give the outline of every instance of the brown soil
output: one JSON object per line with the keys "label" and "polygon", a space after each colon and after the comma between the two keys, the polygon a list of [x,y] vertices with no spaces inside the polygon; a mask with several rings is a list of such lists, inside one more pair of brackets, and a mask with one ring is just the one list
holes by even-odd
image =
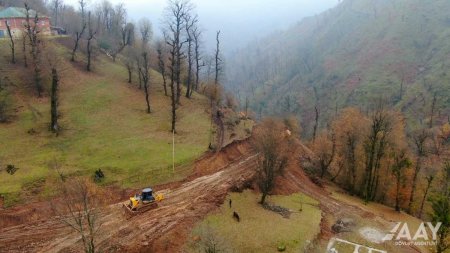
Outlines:
{"label": "brown soil", "polygon": [[[155,209],[127,220],[123,214],[121,203],[112,204],[104,210],[101,220],[102,228],[97,240],[101,251],[106,252],[178,252],[186,241],[186,236],[194,224],[203,218],[211,211],[216,209],[224,200],[229,190],[244,187],[253,177],[256,159],[247,142],[239,142],[225,148],[218,154],[207,154],[195,163],[193,175],[183,181],[155,187],[156,190],[163,193],[166,199]],[[0,252],[79,252],[79,236],[59,221],[57,217],[52,217],[47,201],[0,211],[0,219],[2,224],[9,225],[0,227]]]}
{"label": "brown soil", "polygon": [[[166,198],[157,208],[127,220],[123,214],[123,210],[120,202],[110,205],[103,211],[101,232],[97,239],[101,252],[182,252],[190,231],[194,225],[209,213],[217,209],[224,202],[228,191],[245,188],[253,178],[255,169],[257,165],[257,158],[247,141],[242,141],[228,146],[218,153],[208,153],[195,162],[193,174],[185,180],[155,187],[157,191],[162,192]],[[0,210],[0,224],[11,224],[0,228],[0,252],[80,252],[79,236],[60,222],[56,217],[51,217],[45,210],[49,210],[46,203],[37,203],[12,209]],[[389,222],[371,212],[350,204],[334,199],[327,190],[314,184],[300,167],[301,161],[314,158],[312,152],[303,145],[298,142],[293,145],[295,149],[294,157],[282,177],[277,182],[277,189],[275,194],[289,194],[297,192],[305,193],[318,201],[323,214],[321,225],[321,233],[316,240],[323,246],[334,234],[331,230],[331,226],[336,219],[344,217],[363,219],[369,218],[378,223],[380,228],[389,228]],[[415,248],[398,248],[401,252],[421,252]],[[125,201],[128,192],[123,193]]]}

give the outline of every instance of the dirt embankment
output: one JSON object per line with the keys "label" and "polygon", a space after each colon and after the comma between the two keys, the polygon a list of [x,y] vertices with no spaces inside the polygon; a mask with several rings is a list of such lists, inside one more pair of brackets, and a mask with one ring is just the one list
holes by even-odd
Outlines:
{"label": "dirt embankment", "polygon": [[[193,175],[182,181],[155,188],[164,188],[163,192],[166,198],[158,208],[128,220],[122,215],[122,208],[120,203],[110,205],[104,211],[100,220],[102,227],[97,240],[101,250],[107,252],[178,252],[184,244],[192,226],[221,204],[230,190],[242,188],[253,178],[256,158],[247,142],[243,141],[230,145],[217,154],[206,154],[195,163]],[[0,211],[0,216],[18,214],[13,226],[4,227],[0,228],[0,252],[80,252],[79,236],[60,222],[57,217],[47,216],[41,216],[31,219],[24,217],[41,207],[45,207],[46,203],[36,203],[20,208]]]}
{"label": "dirt embankment", "polygon": [[[106,252],[182,252],[182,248],[192,227],[209,213],[219,207],[225,199],[229,191],[242,189],[249,185],[254,176],[257,158],[247,140],[229,145],[218,153],[208,153],[195,162],[192,175],[183,181],[154,187],[159,191],[165,194],[166,199],[155,209],[128,220],[123,217],[121,203],[112,204],[105,209],[100,220],[102,227],[97,240],[100,250]],[[302,192],[318,200],[323,214],[321,225],[321,233],[317,240],[323,245],[334,235],[331,230],[331,226],[336,218],[351,217],[374,220],[382,227],[389,227],[389,222],[371,212],[354,205],[334,199],[327,190],[314,184],[303,171],[302,166],[304,161],[313,159],[313,153],[298,141],[293,145],[296,150],[291,153],[293,157],[283,176],[277,180],[277,189],[275,194],[289,194],[297,192]],[[27,219],[23,217],[13,222],[20,223],[14,226],[0,227],[0,252],[80,252],[80,236],[64,225],[55,217],[50,217],[39,219]],[[15,209],[18,217],[30,215],[30,208],[40,208],[44,203],[37,204]],[[7,214],[13,216],[13,210],[0,210],[0,220]],[[401,248],[401,252],[420,252],[412,248]]]}

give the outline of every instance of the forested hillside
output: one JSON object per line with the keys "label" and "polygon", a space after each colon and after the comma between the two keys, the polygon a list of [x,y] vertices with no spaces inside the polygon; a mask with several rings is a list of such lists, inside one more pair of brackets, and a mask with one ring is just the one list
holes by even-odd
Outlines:
{"label": "forested hillside", "polygon": [[370,110],[374,100],[383,99],[388,106],[400,111],[406,116],[409,129],[448,122],[450,110],[450,39],[450,2],[445,0],[428,1],[414,0],[344,0],[336,7],[317,16],[308,18],[286,30],[257,41],[236,52],[228,62],[228,87],[236,92],[243,103],[247,100],[257,115],[294,114],[299,116],[305,135],[311,136],[317,111],[320,129],[326,127],[332,117],[341,109],[348,106],[356,106],[365,111]]}

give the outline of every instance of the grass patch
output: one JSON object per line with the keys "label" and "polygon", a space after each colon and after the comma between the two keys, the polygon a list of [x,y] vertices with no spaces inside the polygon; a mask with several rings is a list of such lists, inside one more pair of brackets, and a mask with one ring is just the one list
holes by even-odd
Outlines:
{"label": "grass patch", "polygon": [[[274,212],[263,209],[258,203],[259,195],[249,191],[245,191],[242,193],[234,193],[230,194],[226,201],[217,213],[210,215],[195,227],[192,233],[192,238],[203,239],[197,237],[203,234],[201,230],[206,226],[213,230],[217,237],[229,245],[223,246],[236,252],[276,252],[279,245],[286,245],[286,252],[302,252],[304,248],[320,231],[321,212],[316,201],[302,194],[295,194],[288,196],[271,196],[268,202],[288,208],[294,211],[288,220]],[[238,223],[232,218],[233,210],[237,212],[242,220]],[[193,245],[187,246],[192,253],[198,250]],[[232,208],[229,208],[228,201],[231,197],[232,201]]]}
{"label": "grass patch", "polygon": [[[44,187],[39,180],[55,177],[56,173],[49,164],[56,161],[65,175],[79,175],[92,177],[97,169],[101,169],[105,172],[104,186],[113,184],[128,188],[141,187],[180,179],[190,172],[189,164],[207,150],[209,142],[209,115],[204,111],[209,102],[202,96],[197,94],[191,99],[182,98],[183,105],[178,110],[175,163],[181,167],[172,172],[172,135],[170,131],[170,99],[164,95],[161,77],[156,71],[151,72],[151,92],[150,96],[153,113],[146,114],[144,92],[138,89],[136,84],[128,84],[125,67],[100,56],[94,62],[94,73],[88,73],[67,61],[67,51],[60,46],[56,47],[64,59],[61,73],[60,96],[60,123],[63,129],[62,133],[57,137],[47,131],[50,120],[50,103],[47,98],[38,99],[30,92],[22,88],[30,84],[17,83],[16,97],[17,103],[17,112],[12,123],[0,124],[0,165],[3,169],[8,163],[20,168],[14,175],[9,175],[5,172],[0,172],[0,193],[5,199],[5,204],[10,205],[18,202],[25,191],[33,191],[34,186],[39,185],[40,190],[37,196],[44,197],[49,195],[55,180],[46,180]],[[24,75],[19,68],[10,66],[7,74],[10,79],[18,80]],[[9,49],[6,42],[0,41],[0,51],[5,52]],[[0,64],[6,64],[7,58],[0,58]],[[28,132],[33,128],[32,135]]]}

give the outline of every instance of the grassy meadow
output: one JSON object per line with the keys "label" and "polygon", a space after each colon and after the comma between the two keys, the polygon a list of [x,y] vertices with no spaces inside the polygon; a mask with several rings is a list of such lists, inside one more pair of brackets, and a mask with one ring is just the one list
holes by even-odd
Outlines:
{"label": "grassy meadow", "polygon": [[[230,194],[225,202],[216,213],[211,214],[196,226],[192,233],[192,238],[199,240],[208,240],[213,233],[217,238],[219,250],[227,250],[231,252],[256,252],[260,253],[269,252],[277,252],[277,247],[282,245],[286,246],[286,252],[303,252],[304,248],[313,240],[320,231],[321,212],[318,206],[318,202],[308,196],[301,194],[295,194],[288,196],[270,196],[267,202],[290,209],[292,212],[289,219],[283,217],[277,213],[263,209],[258,203],[260,196],[249,190],[247,190],[242,193],[234,193]],[[203,247],[192,241],[187,247],[190,252],[196,252]],[[240,222],[236,222],[232,217],[235,210],[240,216]],[[232,198],[232,208],[229,207],[228,200]]]}
{"label": "grassy meadow", "polygon": [[[0,171],[0,194],[4,199],[4,206],[10,206],[25,201],[30,196],[44,197],[52,194],[57,177],[56,168],[68,176],[74,175],[93,176],[95,170],[102,169],[106,178],[100,183],[106,185],[116,185],[127,188],[140,187],[166,182],[181,178],[189,173],[189,166],[182,166],[190,163],[208,149],[209,118],[205,110],[207,102],[203,96],[195,95],[191,100],[182,99],[183,106],[178,110],[178,132],[175,143],[176,149],[175,163],[182,168],[172,173],[172,144],[170,104],[170,98],[164,96],[161,77],[155,70],[151,74],[151,96],[152,114],[146,114],[144,92],[138,89],[136,84],[128,84],[126,69],[120,64],[100,55],[95,59],[93,73],[85,72],[82,63],[73,64],[68,62],[68,53],[62,46],[58,46],[56,52],[62,60],[58,66],[60,70],[60,123],[63,130],[58,137],[48,131],[50,116],[50,102],[48,96],[39,99],[34,95],[32,85],[23,80],[23,71],[32,71],[23,69],[20,62],[13,66],[8,63],[8,44],[0,40],[1,64],[0,70],[1,78],[7,77],[14,85],[13,92],[13,102],[16,113],[10,123],[0,124],[0,168],[4,169],[9,163],[20,169],[12,176],[4,171]],[[79,60],[83,61],[84,56],[79,54]],[[50,86],[49,80],[45,80],[45,85]]]}

